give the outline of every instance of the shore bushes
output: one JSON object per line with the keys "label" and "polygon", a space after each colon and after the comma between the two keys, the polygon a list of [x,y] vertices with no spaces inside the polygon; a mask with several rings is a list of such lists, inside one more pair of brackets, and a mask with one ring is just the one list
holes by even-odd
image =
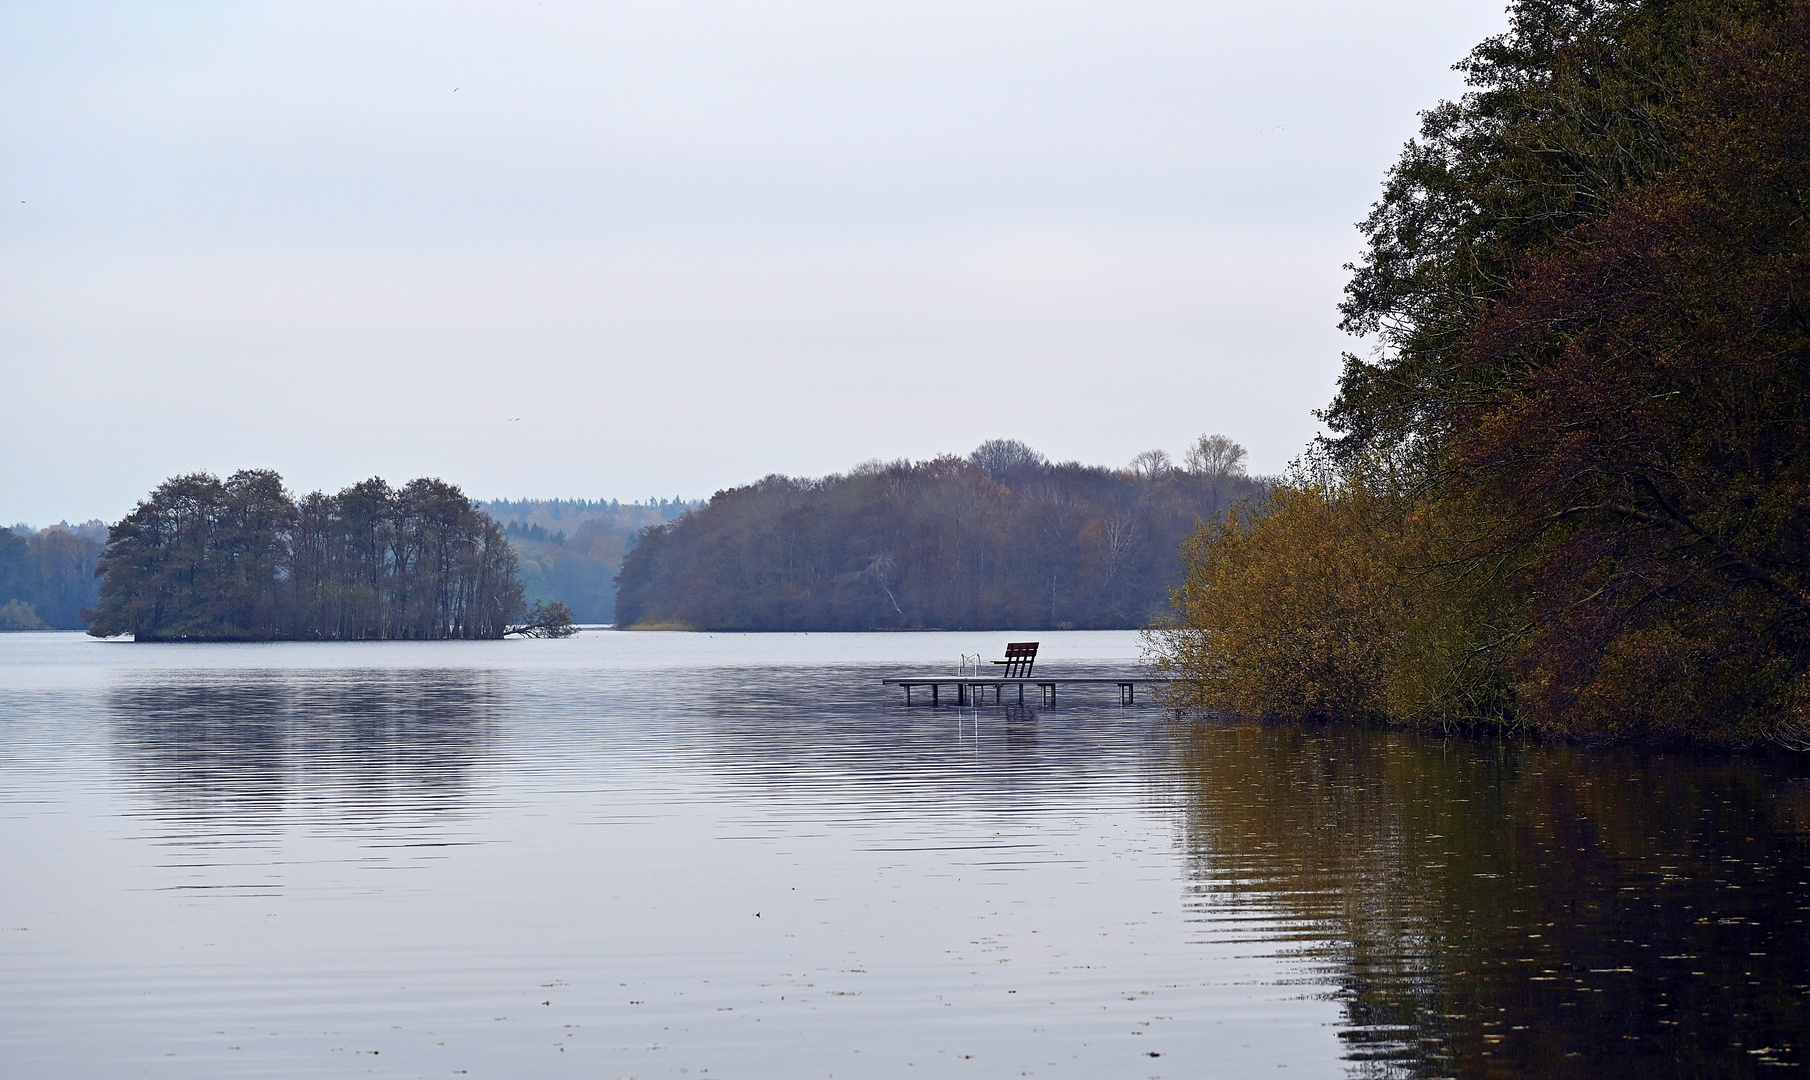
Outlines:
{"label": "shore bushes", "polygon": [[1280,716],[1367,715],[1420,724],[1502,724],[1579,737],[1803,744],[1810,738],[1810,137],[1810,0],[1530,1],[1514,5],[1510,32],[1480,45],[1462,65],[1474,91],[1428,112],[1364,227],[1369,249],[1348,283],[1343,326],[1375,345],[1368,357],[1348,357],[1337,396],[1322,415],[1331,431],[1260,512],[1199,532],[1188,548],[1189,577],[1176,598],[1180,619],[1157,643],[1188,681],[1190,703]]}

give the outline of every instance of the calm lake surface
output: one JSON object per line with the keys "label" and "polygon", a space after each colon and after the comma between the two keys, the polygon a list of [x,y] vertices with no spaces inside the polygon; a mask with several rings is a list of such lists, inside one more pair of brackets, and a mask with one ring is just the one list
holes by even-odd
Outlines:
{"label": "calm lake surface", "polygon": [[1178,721],[1151,704],[1121,709],[1112,686],[1062,696],[1057,707],[906,708],[878,679],[901,670],[954,670],[958,652],[1000,654],[1008,638],[1041,640],[1040,674],[1104,674],[1136,663],[1137,636],[1122,633],[736,635],[589,633],[561,642],[130,646],[65,634],[0,635],[0,1076],[813,1077],[1683,1077],[1767,1075],[1805,1063],[1810,982],[1810,770],[1782,757],[1715,758],[1506,745],[1366,731]]}

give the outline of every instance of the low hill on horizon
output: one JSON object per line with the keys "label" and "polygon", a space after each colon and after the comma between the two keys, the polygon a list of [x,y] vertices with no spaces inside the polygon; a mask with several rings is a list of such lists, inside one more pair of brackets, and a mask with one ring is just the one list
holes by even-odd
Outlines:
{"label": "low hill on horizon", "polygon": [[1269,481],[1242,474],[1243,449],[1220,436],[1207,436],[1181,469],[1159,452],[1147,453],[1125,471],[1071,462],[1054,465],[1020,442],[994,439],[965,458],[947,456],[921,462],[869,462],[844,474],[812,479],[773,475],[753,484],[716,493],[703,507],[647,530],[623,559],[616,622],[625,627],[737,630],[998,629],[1118,629],[1143,627],[1164,616],[1182,571],[1178,545],[1202,522],[1220,520],[1231,507],[1268,491]]}
{"label": "low hill on horizon", "polygon": [[616,500],[506,499],[480,501],[476,504],[500,524],[520,558],[519,570],[528,603],[560,601],[569,607],[576,623],[605,624],[616,622],[616,577],[625,554],[635,546],[643,529],[671,520],[703,504],[701,500],[657,499],[628,503]]}

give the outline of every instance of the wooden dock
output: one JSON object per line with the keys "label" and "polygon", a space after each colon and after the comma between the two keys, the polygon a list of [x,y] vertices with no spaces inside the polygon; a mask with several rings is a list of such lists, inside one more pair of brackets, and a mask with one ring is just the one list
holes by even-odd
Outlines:
{"label": "wooden dock", "polygon": [[1027,684],[1038,687],[1041,706],[1054,706],[1058,687],[1086,685],[1115,685],[1119,690],[1120,705],[1134,705],[1136,685],[1163,684],[1174,680],[1166,676],[1058,677],[990,678],[977,676],[957,675],[953,676],[915,676],[882,680],[883,684],[903,687],[906,705],[912,704],[912,689],[929,688],[931,707],[939,705],[940,687],[953,686],[957,705],[980,704],[985,690],[992,688],[994,704],[1003,703],[1003,689],[1015,686],[1018,704],[1024,703],[1024,689]]}

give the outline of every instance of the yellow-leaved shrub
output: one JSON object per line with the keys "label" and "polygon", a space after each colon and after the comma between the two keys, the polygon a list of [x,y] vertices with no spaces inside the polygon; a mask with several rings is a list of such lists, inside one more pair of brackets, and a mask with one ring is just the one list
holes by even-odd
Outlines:
{"label": "yellow-leaved shrub", "polygon": [[1393,570],[1373,531],[1360,526],[1362,496],[1317,485],[1277,487],[1262,507],[1236,513],[1223,522],[1205,524],[1183,545],[1187,576],[1175,595],[1176,625],[1152,632],[1152,643],[1162,662],[1183,679],[1173,687],[1177,705],[1277,717],[1381,714],[1386,706],[1380,694],[1401,620],[1399,601],[1389,586]]}
{"label": "yellow-leaved shrub", "polygon": [[1455,529],[1449,510],[1359,483],[1296,482],[1276,487],[1264,502],[1199,528],[1182,549],[1187,576],[1174,595],[1175,622],[1149,632],[1149,648],[1174,676],[1170,699],[1177,707],[1281,718],[1369,718],[1431,726],[1514,719],[1502,647],[1514,639],[1501,583],[1449,557]]}

